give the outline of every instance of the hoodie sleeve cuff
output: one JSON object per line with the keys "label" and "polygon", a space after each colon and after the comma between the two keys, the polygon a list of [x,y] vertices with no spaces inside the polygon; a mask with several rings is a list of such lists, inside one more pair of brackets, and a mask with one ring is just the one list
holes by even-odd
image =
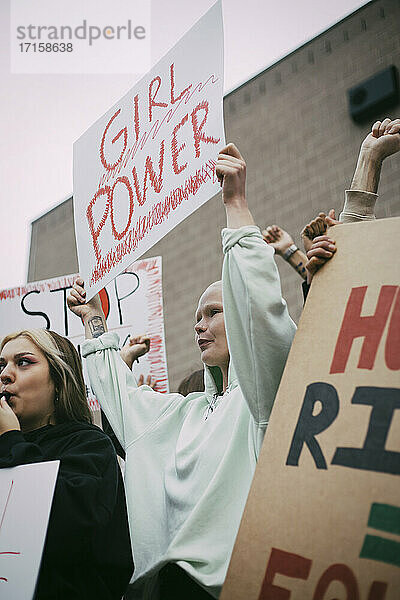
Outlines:
{"label": "hoodie sleeve cuff", "polygon": [[0,456],[5,456],[10,453],[14,445],[18,443],[24,442],[26,441],[23,434],[20,430],[10,430],[0,435]]}
{"label": "hoodie sleeve cuff", "polygon": [[254,225],[247,225],[249,226],[244,226],[238,229],[234,229],[226,228],[222,229],[221,233],[223,250],[224,254],[225,254],[236,244],[244,237],[252,237],[259,238],[264,244],[264,241],[259,227]]}
{"label": "hoodie sleeve cuff", "polygon": [[345,190],[345,201],[343,209],[338,220],[344,223],[348,223],[366,220],[375,220],[375,206],[378,195],[374,193],[360,190]]}
{"label": "hoodie sleeve cuff", "polygon": [[119,350],[119,337],[116,333],[108,332],[101,335],[100,337],[86,340],[83,343],[81,348],[82,350],[82,356],[86,358],[88,355],[96,352],[110,349]]}

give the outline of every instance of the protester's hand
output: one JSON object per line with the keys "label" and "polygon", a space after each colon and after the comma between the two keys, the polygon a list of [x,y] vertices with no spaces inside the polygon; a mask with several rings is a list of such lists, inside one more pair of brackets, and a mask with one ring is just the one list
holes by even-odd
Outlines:
{"label": "protester's hand", "polygon": [[373,125],[371,131],[364,140],[361,146],[361,152],[371,154],[371,156],[381,163],[384,159],[400,150],[400,119],[391,120],[390,118],[386,118],[382,121],[376,121]]}
{"label": "protester's hand", "polygon": [[146,335],[140,335],[138,336],[130,337],[128,343],[124,345],[120,351],[120,355],[129,368],[131,369],[134,361],[148,352],[150,348],[150,337]]}
{"label": "protester's hand", "polygon": [[15,414],[12,409],[7,402],[3,395],[0,399],[0,435],[8,431],[15,430],[21,430],[20,425],[18,420]]}
{"label": "protester's hand", "polygon": [[331,208],[328,214],[325,218],[325,222],[328,227],[332,227],[333,226],[342,224],[338,219],[337,221],[335,214],[335,210]]}
{"label": "protester's hand", "polygon": [[311,249],[313,242],[314,238],[323,234],[324,234],[327,228],[326,221],[325,223],[326,213],[320,212],[318,216],[308,223],[303,229],[301,233],[301,236],[306,253]]}
{"label": "protester's hand", "polygon": [[331,258],[336,251],[335,241],[325,235],[314,237],[310,250],[307,251],[307,255],[308,261],[305,266],[308,274],[308,283],[310,283],[312,278],[316,272],[318,270]]}
{"label": "protester's hand", "polygon": [[226,227],[235,229],[250,225],[254,225],[254,220],[248,208],[245,193],[246,169],[246,165],[239,151],[234,144],[230,143],[219,152],[216,167],[216,175],[222,187],[222,198],[225,206],[227,219]]}
{"label": "protester's hand", "polygon": [[292,237],[285,231],[276,225],[272,225],[267,227],[266,229],[262,231],[263,238],[265,242],[272,246],[277,254],[282,255],[290,246],[294,244]]}
{"label": "protester's hand", "polygon": [[225,205],[229,204],[246,205],[245,189],[246,173],[246,164],[238,149],[233,143],[230,143],[222,149],[219,154],[216,166],[216,175],[222,187],[222,191],[223,201]]}
{"label": "protester's hand", "polygon": [[90,301],[86,303],[86,292],[84,289],[84,280],[79,276],[74,283],[72,288],[69,293],[67,300],[67,304],[70,310],[84,321],[91,315],[103,315],[103,311],[100,298],[97,293]]}
{"label": "protester's hand", "polygon": [[318,236],[322,235],[326,232],[327,228],[341,223],[335,219],[335,210],[331,209],[327,216],[324,212],[320,212],[318,216],[308,223],[304,228],[301,233],[304,248],[307,254],[311,249],[313,244],[313,240]]}
{"label": "protester's hand", "polygon": [[138,379],[138,386],[146,385],[150,387],[155,391],[157,391],[157,383],[155,379],[150,374],[146,377],[146,381],[143,376],[145,375],[141,374]]}

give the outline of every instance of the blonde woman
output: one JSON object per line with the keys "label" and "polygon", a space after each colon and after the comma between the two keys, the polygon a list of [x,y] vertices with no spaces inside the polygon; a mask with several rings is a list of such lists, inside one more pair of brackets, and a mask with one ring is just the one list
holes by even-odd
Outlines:
{"label": "blonde woman", "polygon": [[1,388],[0,411],[0,468],[59,459],[60,465],[35,596],[35,600],[120,600],[133,570],[127,522],[126,508],[122,480],[112,443],[102,431],[92,424],[87,403],[80,359],[73,345],[66,339],[51,331],[41,330],[24,330],[5,336],[0,345],[0,372]]}

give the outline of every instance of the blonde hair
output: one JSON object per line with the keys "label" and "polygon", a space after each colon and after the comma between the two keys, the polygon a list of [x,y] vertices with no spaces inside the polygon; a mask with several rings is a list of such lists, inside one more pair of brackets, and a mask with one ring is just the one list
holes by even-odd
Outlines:
{"label": "blonde hair", "polygon": [[83,377],[81,360],[73,344],[66,338],[52,331],[43,329],[20,330],[4,337],[0,343],[0,352],[8,342],[19,337],[24,337],[30,340],[44,354],[49,366],[50,376],[55,387],[54,416],[56,424],[74,421],[91,423],[92,421],[86,397],[86,388]]}

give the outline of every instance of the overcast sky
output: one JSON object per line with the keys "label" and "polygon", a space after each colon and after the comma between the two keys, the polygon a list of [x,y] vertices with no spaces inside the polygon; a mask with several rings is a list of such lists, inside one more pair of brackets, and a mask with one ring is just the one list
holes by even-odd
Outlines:
{"label": "overcast sky", "polygon": [[[132,75],[16,75],[10,73],[9,30],[10,0],[0,0],[0,63],[1,83],[0,106],[1,113],[0,162],[0,204],[2,255],[0,274],[0,290],[26,283],[31,221],[66,198],[72,191],[72,143],[136,82]],[[223,0],[225,40],[225,91],[231,90],[366,3],[358,0]],[[215,0],[152,0],[151,43],[153,65],[211,6]],[[109,0],[96,0],[100,6]],[[82,0],[70,0],[72,5]]]}

